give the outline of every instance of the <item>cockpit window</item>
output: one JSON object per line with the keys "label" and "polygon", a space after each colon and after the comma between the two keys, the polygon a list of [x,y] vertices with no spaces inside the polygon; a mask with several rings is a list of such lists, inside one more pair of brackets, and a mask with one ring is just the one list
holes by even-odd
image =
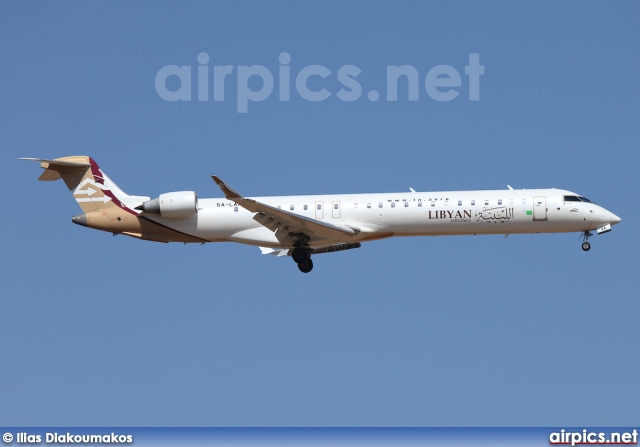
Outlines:
{"label": "cockpit window", "polygon": [[594,203],[588,199],[584,197],[578,197],[580,198],[582,202],[590,203]]}
{"label": "cockpit window", "polygon": [[579,197],[577,196],[564,196],[564,201],[567,202],[579,202],[581,201]]}

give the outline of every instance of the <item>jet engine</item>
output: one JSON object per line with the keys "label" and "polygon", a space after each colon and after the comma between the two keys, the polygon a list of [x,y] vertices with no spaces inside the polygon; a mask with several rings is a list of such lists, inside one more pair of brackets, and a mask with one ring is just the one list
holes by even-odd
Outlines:
{"label": "jet engine", "polygon": [[146,213],[157,214],[163,217],[172,218],[186,217],[197,213],[198,209],[198,201],[196,193],[192,191],[179,191],[161,194],[159,197],[145,202],[141,205],[135,208]]}

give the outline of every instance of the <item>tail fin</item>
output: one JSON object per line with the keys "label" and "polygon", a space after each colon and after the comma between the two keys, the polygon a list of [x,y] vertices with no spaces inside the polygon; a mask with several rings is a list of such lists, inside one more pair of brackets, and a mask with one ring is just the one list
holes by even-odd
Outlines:
{"label": "tail fin", "polygon": [[73,191],[73,196],[84,213],[116,207],[125,210],[133,214],[139,214],[133,208],[150,199],[149,197],[127,195],[112,181],[102,171],[96,162],[88,156],[69,156],[51,160],[32,158],[22,158],[26,160],[39,161],[44,171],[38,180],[45,181],[54,181],[62,178],[69,190]]}

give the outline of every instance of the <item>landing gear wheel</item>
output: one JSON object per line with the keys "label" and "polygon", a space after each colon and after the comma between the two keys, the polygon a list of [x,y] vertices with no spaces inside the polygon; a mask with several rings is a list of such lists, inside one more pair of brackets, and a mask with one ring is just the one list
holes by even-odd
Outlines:
{"label": "landing gear wheel", "polygon": [[293,249],[292,254],[293,261],[299,264],[300,263],[304,261],[309,259],[309,255],[305,249],[300,247],[297,247]]}
{"label": "landing gear wheel", "polygon": [[298,262],[298,267],[301,272],[305,273],[309,273],[313,268],[313,263],[311,259],[306,259],[299,263]]}
{"label": "landing gear wheel", "polygon": [[590,250],[590,244],[588,240],[590,236],[591,238],[592,234],[589,230],[585,230],[582,234],[581,238],[583,238],[582,249],[585,252]]}

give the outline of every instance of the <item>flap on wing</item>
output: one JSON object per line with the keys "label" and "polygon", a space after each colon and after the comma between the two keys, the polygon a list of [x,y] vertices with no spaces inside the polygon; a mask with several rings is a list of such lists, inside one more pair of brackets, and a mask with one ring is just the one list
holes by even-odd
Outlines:
{"label": "flap on wing", "polygon": [[310,236],[316,235],[339,242],[350,240],[355,235],[359,232],[350,227],[334,225],[280,209],[271,206],[242,196],[226,184],[217,176],[212,176],[213,179],[225,195],[228,200],[234,201],[244,208],[251,212],[257,213],[254,217],[255,220],[264,226],[275,232],[278,239],[283,245],[287,244],[291,234],[301,233]]}
{"label": "flap on wing", "polygon": [[265,247],[259,247],[263,255],[264,254],[273,255],[278,257],[287,256],[289,251],[289,249],[276,249]]}

